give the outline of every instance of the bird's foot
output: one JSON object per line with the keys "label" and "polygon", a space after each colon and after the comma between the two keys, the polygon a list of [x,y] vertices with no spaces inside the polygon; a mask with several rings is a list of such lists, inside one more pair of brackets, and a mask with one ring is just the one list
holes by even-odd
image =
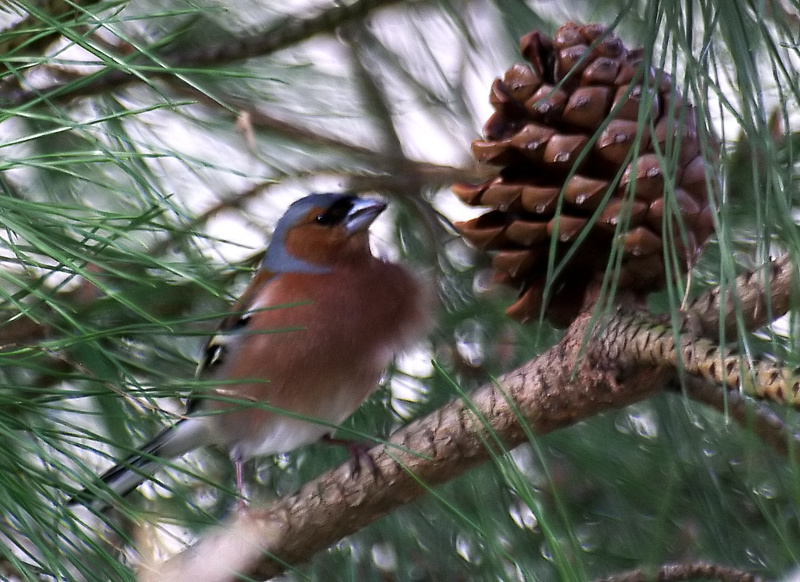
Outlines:
{"label": "bird's foot", "polygon": [[351,477],[356,478],[360,476],[362,468],[362,462],[368,466],[373,478],[377,481],[381,476],[380,470],[369,451],[375,443],[370,441],[358,441],[336,438],[326,434],[321,440],[327,444],[346,447],[351,458]]}

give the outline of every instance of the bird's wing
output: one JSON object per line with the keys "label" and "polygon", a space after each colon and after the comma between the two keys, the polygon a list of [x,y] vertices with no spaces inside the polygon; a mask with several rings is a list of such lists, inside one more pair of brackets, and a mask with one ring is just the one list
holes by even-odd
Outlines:
{"label": "bird's wing", "polygon": [[[225,360],[228,347],[234,337],[245,329],[252,314],[250,310],[258,296],[259,292],[275,278],[275,274],[262,268],[258,270],[250,283],[232,309],[230,314],[221,321],[214,335],[209,338],[203,348],[202,356],[198,364],[195,377],[199,378],[203,377],[212,378]],[[196,412],[203,399],[191,396],[187,405],[187,413]]]}
{"label": "bird's wing", "polygon": [[275,277],[273,273],[260,269],[234,306],[230,314],[221,321],[214,335],[209,338],[203,349],[203,355],[198,365],[196,377],[212,375],[224,360],[226,348],[234,335],[243,330],[246,326],[251,316],[251,310],[258,293]]}

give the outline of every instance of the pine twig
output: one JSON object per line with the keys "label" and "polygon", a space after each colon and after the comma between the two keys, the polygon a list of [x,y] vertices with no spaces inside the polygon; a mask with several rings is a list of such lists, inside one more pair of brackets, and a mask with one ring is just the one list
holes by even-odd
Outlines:
{"label": "pine twig", "polygon": [[715,384],[721,384],[732,390],[739,389],[750,396],[800,408],[800,371],[786,368],[775,362],[762,359],[750,358],[718,345],[714,341],[685,334],[678,337],[676,331],[670,326],[647,314],[638,313],[626,314],[620,312],[617,317],[611,318],[603,330],[602,341],[606,343],[610,354],[615,355],[619,365],[628,368],[668,366],[680,374],[698,377]]}
{"label": "pine twig", "polygon": [[[408,179],[410,175],[418,175],[425,184],[451,184],[458,181],[469,182],[481,182],[495,175],[495,170],[476,163],[461,167],[445,166],[398,157],[324,133],[274,117],[252,102],[233,95],[215,93],[219,99],[214,99],[191,87],[174,82],[170,82],[172,89],[181,95],[189,97],[208,107],[247,113],[249,124],[254,128],[277,134],[298,143],[311,147],[334,149],[370,165],[377,171],[382,171],[396,176],[400,179]],[[357,181],[361,176],[353,176]]]}
{"label": "pine twig", "polygon": [[726,391],[717,386],[690,377],[680,386],[675,386],[676,389],[683,389],[689,397],[717,410],[721,413],[728,415],[744,428],[752,431],[763,441],[784,457],[792,457],[796,463],[800,464],[800,435],[790,429],[782,419],[765,405],[745,399],[739,393]]}
{"label": "pine twig", "polygon": [[[745,329],[753,330],[786,313],[790,307],[792,286],[797,285],[796,272],[790,254],[786,253],[765,267],[740,276],[726,292],[717,287],[693,300],[684,314],[684,328],[717,341],[720,335],[720,317],[723,316],[722,329],[726,338],[735,337],[737,322],[737,308],[742,315]],[[753,430],[757,436],[783,456],[792,456],[800,463],[800,436],[791,431],[780,417],[767,407],[744,399],[738,392],[721,390],[720,385],[685,377],[681,386],[691,398],[730,416],[743,427]]]}
{"label": "pine twig", "polygon": [[762,268],[755,270],[737,278],[731,287],[717,287],[691,301],[685,311],[686,327],[696,335],[718,340],[720,336],[720,316],[723,317],[723,330],[726,338],[735,338],[737,331],[737,311],[743,316],[746,330],[754,330],[785,314],[789,310],[793,288],[798,290],[798,271],[789,252]]}

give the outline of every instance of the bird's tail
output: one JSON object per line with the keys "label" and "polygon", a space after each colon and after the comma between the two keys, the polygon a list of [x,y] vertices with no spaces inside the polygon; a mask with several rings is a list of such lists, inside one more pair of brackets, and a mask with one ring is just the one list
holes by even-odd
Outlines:
{"label": "bird's tail", "polygon": [[138,451],[132,454],[100,476],[94,486],[86,488],[71,499],[69,503],[85,505],[99,511],[106,509],[112,504],[114,498],[124,496],[134,490],[138,485],[152,477],[163,465],[162,460],[176,458],[198,447],[208,444],[208,427],[203,418],[185,418],[164,430]]}

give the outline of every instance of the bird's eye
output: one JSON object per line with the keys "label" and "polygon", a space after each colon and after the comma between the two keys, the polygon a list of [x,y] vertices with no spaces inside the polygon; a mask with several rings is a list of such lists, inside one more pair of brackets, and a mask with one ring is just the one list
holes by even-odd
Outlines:
{"label": "bird's eye", "polygon": [[316,223],[323,226],[336,226],[345,220],[353,206],[353,197],[343,197],[336,201],[325,211],[317,215],[315,219]]}

